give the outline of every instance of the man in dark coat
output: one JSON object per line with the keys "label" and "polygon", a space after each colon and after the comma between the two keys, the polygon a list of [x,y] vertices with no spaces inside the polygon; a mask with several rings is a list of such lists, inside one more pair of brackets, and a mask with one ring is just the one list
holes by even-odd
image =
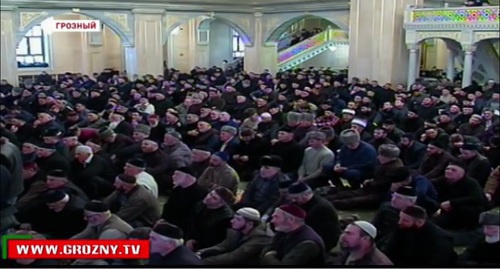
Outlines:
{"label": "man in dark coat", "polygon": [[325,263],[325,257],[326,253],[323,241],[319,235],[310,227],[305,222],[306,216],[306,212],[300,208],[294,205],[282,205],[274,211],[271,222],[274,226],[277,232],[274,236],[270,245],[263,249],[260,259],[262,265],[283,266],[289,265],[307,267],[323,266]]}
{"label": "man in dark coat", "polygon": [[247,186],[239,205],[242,207],[251,207],[257,209],[262,215],[280,198],[279,188],[279,184],[290,180],[285,174],[281,172],[281,168],[284,164],[280,156],[269,156],[267,155],[262,157],[260,161],[261,165],[259,172]]}
{"label": "man in dark coat", "polygon": [[199,266],[203,265],[202,260],[192,251],[183,244],[183,231],[176,226],[165,222],[160,222],[155,225],[152,232],[150,233],[151,253],[148,265],[165,266]]}
{"label": "man in dark coat", "polygon": [[114,132],[118,134],[122,134],[129,137],[132,137],[133,133],[133,125],[126,121],[124,115],[121,113],[117,113],[117,112],[110,115],[110,127],[113,127]]}
{"label": "man in dark coat", "polygon": [[192,151],[192,162],[190,167],[189,167],[193,172],[195,177],[197,178],[201,176],[201,175],[208,167],[210,163],[211,155],[211,153],[206,147],[200,146],[196,147],[194,147]]}
{"label": "man in dark coat", "polygon": [[490,162],[485,156],[481,155],[478,151],[480,147],[479,145],[471,143],[465,143],[460,149],[460,160],[466,164],[467,176],[468,176],[474,179],[479,183],[481,187],[484,187],[492,170]]}
{"label": "man in dark coat", "polygon": [[38,145],[37,152],[38,157],[36,161],[39,167],[46,172],[54,170],[62,170],[67,173],[70,171],[70,167],[69,160],[63,157],[56,149],[54,145],[44,144],[46,143],[42,143]]}
{"label": "man in dark coat", "polygon": [[427,215],[425,209],[417,206],[409,206],[400,212],[399,227],[394,233],[392,237],[387,244],[386,248],[383,250],[395,265],[399,267],[411,266],[440,267],[453,265],[456,260],[456,254],[453,248],[452,239],[448,236],[446,232],[431,222],[427,221]]}
{"label": "man in dark coat", "polygon": [[296,204],[305,211],[307,216],[304,222],[309,226],[322,238],[325,245],[325,250],[329,251],[337,245],[341,232],[338,215],[332,204],[324,198],[318,195],[313,193],[312,189],[305,183],[301,182],[290,185],[288,189],[288,198],[292,203]]}
{"label": "man in dark coat", "polygon": [[24,188],[23,192],[19,195],[18,200],[19,201],[24,196],[28,193],[30,192],[31,188],[32,188],[36,189],[41,187],[45,190],[46,180],[46,172],[45,172],[41,170],[40,169],[36,163],[32,162],[24,162],[23,167],[23,182]]}
{"label": "man in dark coat", "polygon": [[403,135],[400,144],[401,154],[400,157],[407,168],[414,170],[418,169],[424,158],[426,153],[426,145],[415,140],[413,134],[409,133]]}
{"label": "man in dark coat", "polygon": [[289,127],[282,127],[278,133],[277,141],[272,139],[271,154],[279,156],[283,159],[283,167],[282,169],[283,173],[288,174],[295,176],[297,175],[297,168],[300,167],[303,158],[304,152],[304,148],[295,141],[293,133],[293,129]]}
{"label": "man in dark coat", "polygon": [[12,121],[13,127],[15,131],[15,134],[21,144],[25,142],[31,137],[32,137],[34,129],[32,124],[28,122],[30,121],[29,120],[26,115],[20,114],[16,115],[15,115],[13,120]]}
{"label": "man in dark coat", "polygon": [[104,142],[103,146],[103,150],[112,156],[112,160],[116,158],[116,154],[122,149],[133,144],[134,142],[131,136],[126,136],[122,134],[115,133],[113,130],[108,127],[103,127],[98,130],[98,138]]}
{"label": "man in dark coat", "polygon": [[107,161],[101,157],[93,154],[92,149],[88,146],[80,145],[75,150],[75,158],[71,164],[72,178],[74,183],[81,187],[91,198],[100,198],[108,196],[113,191],[111,182],[114,178],[114,172]]}
{"label": "man in dark coat", "polygon": [[268,143],[258,136],[256,136],[255,131],[251,129],[246,129],[241,131],[241,140],[239,144],[236,148],[230,162],[231,166],[239,173],[242,181],[249,181],[253,178],[253,173],[259,168],[260,162],[259,164],[260,157],[266,155],[269,151],[269,147]]}
{"label": "man in dark coat", "polygon": [[153,176],[157,183],[160,190],[164,190],[168,185],[168,180],[169,178],[167,173],[169,165],[169,159],[168,155],[159,148],[159,143],[148,138],[142,141],[141,148],[141,153],[138,157],[144,160],[146,164],[146,168],[145,172]]}
{"label": "man in dark coat", "polygon": [[45,130],[42,134],[42,139],[45,144],[54,146],[57,152],[59,152],[65,159],[69,159],[71,158],[69,149],[63,142],[61,138],[63,134],[60,129],[56,128],[50,128]]}
{"label": "man in dark coat", "polygon": [[500,213],[492,211],[488,212],[483,212],[480,216],[479,222],[483,227],[484,238],[482,238],[466,249],[459,257],[458,264],[465,266],[487,266],[500,267]]}
{"label": "man in dark coat", "polygon": [[48,190],[44,195],[44,201],[47,206],[40,211],[34,212],[34,217],[32,214],[30,223],[33,229],[40,233],[47,234],[50,239],[67,239],[83,230],[87,225],[83,214],[86,201],[77,196],[71,195],[61,190]]}
{"label": "man in dark coat", "polygon": [[44,194],[50,190],[57,190],[62,191],[75,199],[86,201],[88,201],[88,197],[81,189],[68,179],[68,175],[62,170],[55,170],[47,172],[46,179],[44,179],[33,183],[27,193],[18,200],[17,205],[18,211],[15,216],[21,221],[25,222],[29,220],[33,214],[38,214],[40,210],[45,210],[46,206],[44,200]]}
{"label": "man in dark coat", "polygon": [[486,198],[482,190],[477,181],[466,176],[465,164],[457,162],[451,162],[447,167],[444,177],[439,178],[434,184],[438,193],[441,204],[437,215],[433,219],[436,224],[443,229],[452,230],[474,230],[478,225],[478,221],[480,213],[486,210]]}
{"label": "man in dark coat", "polygon": [[174,187],[167,202],[165,203],[163,208],[162,219],[172,224],[177,226],[183,230],[187,230],[189,223],[189,217],[195,209],[197,204],[201,202],[206,197],[207,193],[206,189],[197,184],[195,175],[193,171],[186,167],[179,168],[173,173],[172,178]]}
{"label": "man in dark coat", "polygon": [[17,198],[23,191],[22,163],[20,151],[18,149],[15,145],[9,142],[4,137],[0,137],[0,162],[1,166],[0,183],[1,194],[0,201],[0,233],[8,229],[17,224],[14,215],[16,211],[16,202]]}
{"label": "man in dark coat", "polygon": [[383,248],[383,247],[392,234],[392,233],[398,226],[400,211],[406,208],[406,207],[415,205],[418,199],[415,190],[411,187],[405,186],[407,187],[399,187],[392,195],[390,202],[384,203],[379,209],[376,213],[371,223],[376,227],[377,231],[377,236],[375,240],[379,248]]}
{"label": "man in dark coat", "polygon": [[223,241],[226,235],[227,229],[231,227],[230,221],[233,217],[234,213],[230,207],[234,202],[235,198],[231,191],[223,187],[218,187],[206,195],[202,202],[198,203],[189,221],[189,226],[185,234],[186,244],[191,250],[201,249],[213,246]]}

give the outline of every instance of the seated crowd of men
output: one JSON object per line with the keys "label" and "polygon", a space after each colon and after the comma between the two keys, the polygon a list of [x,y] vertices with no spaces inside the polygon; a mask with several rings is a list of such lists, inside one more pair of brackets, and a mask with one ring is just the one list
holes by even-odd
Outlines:
{"label": "seated crowd of men", "polygon": [[[492,80],[482,87],[476,84],[463,88],[444,80],[434,89],[418,81],[409,88],[354,78],[348,83],[345,75],[322,69],[294,70],[271,75],[214,69],[195,68],[188,74],[169,69],[163,76],[146,75],[133,81],[108,71],[92,76],[69,73],[57,80],[45,73],[15,88],[3,80],[1,87],[1,233],[30,234],[39,239],[148,239],[151,243],[151,258],[147,260],[73,260],[72,265],[282,265],[303,266],[340,265],[448,266],[453,265],[500,265],[500,223],[498,209],[500,198],[500,87]],[[375,218],[362,220],[355,215],[340,217],[337,210],[376,210]],[[57,265],[58,260],[14,260],[10,266]],[[465,251],[456,253],[456,246],[466,247]],[[249,182],[244,189],[240,181]]]}

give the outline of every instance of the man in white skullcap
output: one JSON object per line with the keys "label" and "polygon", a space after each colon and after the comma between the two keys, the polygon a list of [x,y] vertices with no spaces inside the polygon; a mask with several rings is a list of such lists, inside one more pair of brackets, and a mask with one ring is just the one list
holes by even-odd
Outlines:
{"label": "man in white skullcap", "polygon": [[227,265],[231,266],[255,264],[258,260],[259,256],[263,249],[270,241],[270,237],[266,232],[264,225],[260,221],[260,213],[255,208],[245,207],[237,211],[231,222],[232,228],[229,229],[225,240],[219,244],[212,247],[200,250],[198,254],[202,257],[205,265]]}
{"label": "man in white skullcap", "polygon": [[356,221],[347,226],[340,238],[340,245],[342,250],[336,257],[333,265],[376,266],[393,265],[389,258],[376,247],[374,241],[377,235],[377,228],[370,223],[365,221]]}

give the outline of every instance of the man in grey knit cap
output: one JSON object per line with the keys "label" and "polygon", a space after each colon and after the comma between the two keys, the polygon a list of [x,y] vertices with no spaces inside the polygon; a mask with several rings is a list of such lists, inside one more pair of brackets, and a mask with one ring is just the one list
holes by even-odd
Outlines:
{"label": "man in grey knit cap", "polygon": [[323,174],[326,179],[331,179],[336,186],[342,187],[341,178],[345,180],[352,189],[358,189],[364,180],[372,178],[374,169],[377,162],[377,152],[372,145],[360,140],[360,135],[356,130],[350,129],[346,129],[340,133],[340,139],[344,144],[341,148],[335,163],[328,164],[323,166]]}

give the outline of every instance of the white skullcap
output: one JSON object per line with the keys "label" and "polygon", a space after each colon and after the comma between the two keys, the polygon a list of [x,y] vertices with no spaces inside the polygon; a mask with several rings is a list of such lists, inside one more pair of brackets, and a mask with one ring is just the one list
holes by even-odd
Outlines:
{"label": "white skullcap", "polygon": [[344,109],[340,112],[343,114],[350,114],[354,116],[356,114],[355,110],[349,109]]}
{"label": "white skullcap", "polygon": [[236,214],[237,214],[247,219],[255,221],[260,221],[260,213],[256,209],[248,207],[245,207],[238,210],[237,210]]}
{"label": "white skullcap", "polygon": [[366,128],[367,124],[368,123],[364,120],[357,118],[353,119],[351,122],[351,124],[354,124],[360,126],[364,128]]}
{"label": "white skullcap", "polygon": [[91,147],[85,145],[81,145],[76,147],[75,152],[82,153],[91,154],[93,153]]}
{"label": "white skullcap", "polygon": [[352,224],[357,226],[365,232],[373,239],[375,239],[377,236],[377,228],[373,225],[370,223],[366,221],[356,221]]}
{"label": "white skullcap", "polygon": [[272,118],[271,114],[267,112],[265,112],[260,115],[262,118]]}

